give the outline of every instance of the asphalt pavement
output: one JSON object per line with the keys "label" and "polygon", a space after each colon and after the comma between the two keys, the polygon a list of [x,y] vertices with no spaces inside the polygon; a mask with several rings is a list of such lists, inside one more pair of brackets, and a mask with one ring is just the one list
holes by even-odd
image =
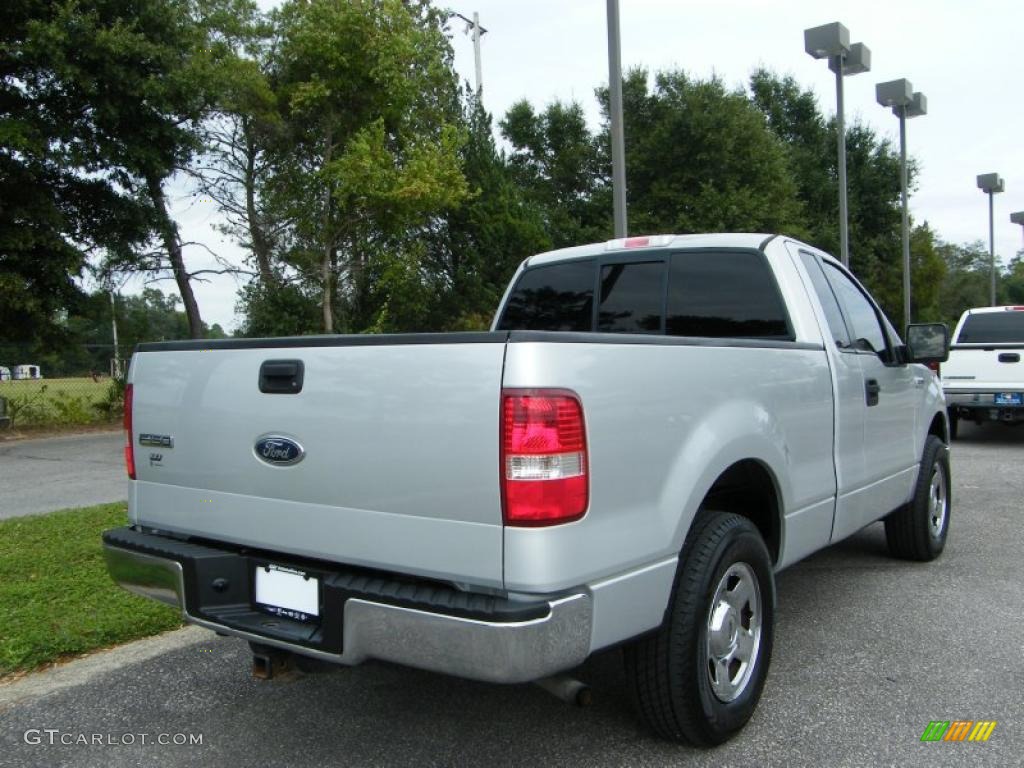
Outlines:
{"label": "asphalt pavement", "polygon": [[123,432],[118,431],[49,438],[0,442],[0,519],[21,515],[43,513],[65,508],[88,506],[127,499],[128,485],[122,449],[124,442]]}
{"label": "asphalt pavement", "polygon": [[[611,651],[590,660],[576,674],[593,687],[594,705],[584,709],[571,708],[534,686],[486,685],[380,663],[272,681],[253,680],[246,643],[194,628],[143,641],[0,686],[0,765],[133,766],[137,765],[312,766],[614,765],[647,766],[1020,766],[1024,752],[1024,695],[1021,568],[1024,429],[964,425],[953,449],[954,502],[949,543],[941,559],[924,565],[889,559],[877,524],[781,573],[778,578],[779,605],[775,652],[764,696],[748,728],[724,746],[708,752],[658,741],[639,725],[626,694],[620,653]],[[921,742],[922,733],[932,720],[997,720],[989,742]]]}

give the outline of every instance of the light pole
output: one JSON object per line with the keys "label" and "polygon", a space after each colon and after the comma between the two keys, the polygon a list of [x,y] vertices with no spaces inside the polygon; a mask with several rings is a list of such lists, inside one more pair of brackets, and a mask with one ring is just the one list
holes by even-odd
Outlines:
{"label": "light pole", "polygon": [[[1024,226],[1024,211],[1018,211],[1010,214],[1010,219],[1012,223],[1018,224]],[[1021,232],[1024,233],[1024,230]]]}
{"label": "light pole", "polygon": [[627,236],[627,222],[623,116],[620,29],[618,0],[607,0],[608,57],[609,69],[610,124],[613,182],[613,221],[615,238],[623,238]]}
{"label": "light pole", "polygon": [[876,99],[881,106],[890,107],[899,120],[900,133],[902,230],[903,282],[904,327],[909,326],[911,321],[911,279],[908,198],[908,184],[906,138],[906,119],[927,114],[927,100],[921,92],[914,92],[911,84],[906,78],[882,83],[876,84]]}
{"label": "light pole", "polygon": [[990,306],[996,306],[996,287],[994,241],[994,194],[1003,192],[1005,188],[1005,183],[998,173],[990,173],[977,176],[977,187],[989,195],[989,230],[990,252]]}
{"label": "light pole", "polygon": [[844,76],[870,71],[870,50],[862,43],[849,44],[849,30],[838,22],[804,30],[805,51],[815,59],[828,58],[829,67],[836,75],[837,109],[837,133],[840,229],[840,240],[841,262],[849,267],[849,253],[845,135],[843,83]]}

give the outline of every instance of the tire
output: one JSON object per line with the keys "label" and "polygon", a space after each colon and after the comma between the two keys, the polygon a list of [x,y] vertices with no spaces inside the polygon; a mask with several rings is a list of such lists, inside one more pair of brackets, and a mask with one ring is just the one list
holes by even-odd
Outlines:
{"label": "tire", "polygon": [[749,520],[733,513],[706,512],[697,519],[684,544],[673,594],[663,626],[625,647],[626,666],[635,707],[652,730],[666,739],[706,746],[721,744],[742,729],[752,715],[765,683],[772,652],[776,595],[771,559],[759,532]]}
{"label": "tire", "polygon": [[958,432],[959,416],[950,410],[948,413],[949,428],[950,441],[958,439]]}
{"label": "tire", "polygon": [[908,560],[929,561],[939,556],[944,549],[948,534],[952,501],[948,446],[934,435],[929,435],[925,443],[919,474],[912,499],[908,504],[890,514],[885,520],[885,529],[888,548],[893,556]]}

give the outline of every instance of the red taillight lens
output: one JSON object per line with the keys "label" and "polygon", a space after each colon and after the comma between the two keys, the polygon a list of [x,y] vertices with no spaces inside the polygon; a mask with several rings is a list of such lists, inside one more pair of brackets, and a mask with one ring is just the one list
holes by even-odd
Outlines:
{"label": "red taillight lens", "polygon": [[126,440],[124,448],[124,454],[127,472],[130,479],[136,479],[133,443],[132,413],[133,403],[133,384],[127,384],[125,389],[124,398],[124,407],[123,422]]}
{"label": "red taillight lens", "polygon": [[505,522],[510,525],[529,526],[551,525],[577,520],[585,514],[588,504],[588,477],[586,440],[582,407],[576,394],[563,390],[504,390],[503,395],[502,418],[502,484]]}
{"label": "red taillight lens", "polygon": [[929,369],[936,373],[936,375],[941,377],[941,364],[937,362],[932,362],[926,364]]}

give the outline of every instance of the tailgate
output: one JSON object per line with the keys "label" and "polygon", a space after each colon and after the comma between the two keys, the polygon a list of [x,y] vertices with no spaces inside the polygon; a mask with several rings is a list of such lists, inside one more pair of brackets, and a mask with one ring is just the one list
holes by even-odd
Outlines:
{"label": "tailgate", "polygon": [[[258,341],[195,342],[140,346],[132,362],[133,418],[137,480],[132,486],[130,512],[132,522],[159,529],[298,555],[485,586],[502,585],[502,520],[499,484],[499,404],[506,333],[339,337]],[[260,369],[267,361],[302,361],[303,381],[298,394],[261,393]],[[272,459],[294,459],[295,445],[302,447],[300,461],[274,464],[257,455],[257,443],[268,438],[286,443],[259,446]]]}
{"label": "tailgate", "polygon": [[942,379],[944,389],[948,392],[962,391],[973,392],[1014,391],[1024,389],[1024,345],[1001,344],[1003,345],[971,346],[957,345],[951,350],[949,360],[942,365]]}

